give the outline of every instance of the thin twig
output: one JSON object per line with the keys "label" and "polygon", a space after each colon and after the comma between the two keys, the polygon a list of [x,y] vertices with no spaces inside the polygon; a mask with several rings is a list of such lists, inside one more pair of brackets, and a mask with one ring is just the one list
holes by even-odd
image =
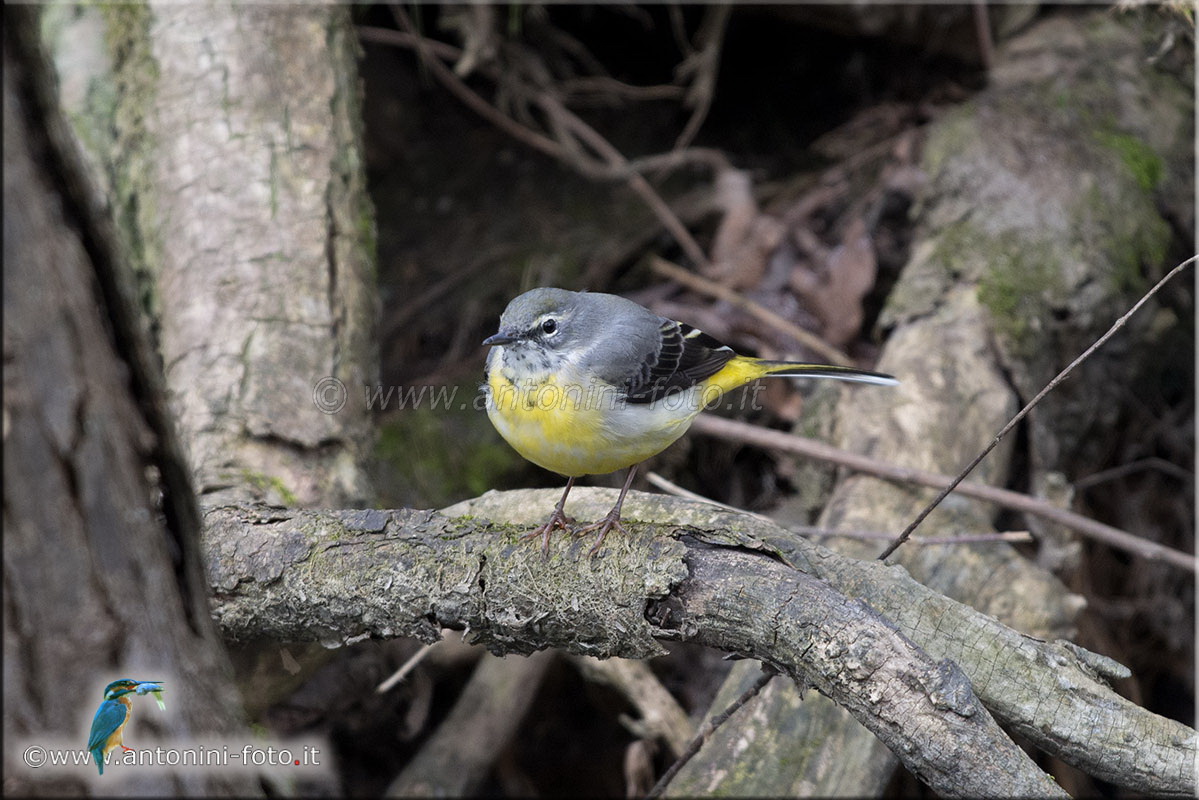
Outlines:
{"label": "thin twig", "polygon": [[688,761],[698,753],[702,746],[718,728],[725,722],[741,707],[760,692],[773,677],[779,673],[772,667],[763,663],[761,673],[752,685],[720,714],[710,719],[691,741],[686,750],[664,774],[646,795],[646,800],[651,800],[660,796],[668,784]]}
{"label": "thin twig", "polygon": [[671,85],[661,85],[641,86],[628,84],[607,76],[589,76],[563,80],[561,84],[562,91],[570,95],[609,95],[625,97],[637,101],[670,100],[677,99],[685,93],[682,87]]}
{"label": "thin twig", "polygon": [[[670,494],[695,501],[701,502],[781,526],[797,534],[813,538],[841,537],[864,540],[890,540],[894,534],[883,531],[867,531],[832,529],[815,526],[784,524],[760,514],[723,503],[696,493],[676,484],[655,472],[649,471],[646,475],[647,480],[656,487]],[[1025,543],[1034,541],[1034,537],[1028,531],[1012,531],[986,534],[971,534],[941,537],[915,537],[911,542],[922,545],[949,545],[971,543],[1005,542],[1010,543]]]}
{"label": "thin twig", "polygon": [[630,170],[642,174],[669,172],[687,165],[697,165],[706,167],[717,173],[733,168],[724,152],[714,148],[692,147],[681,150],[676,150],[629,160],[628,165]]}
{"label": "thin twig", "polygon": [[686,99],[696,107],[675,143],[674,150],[682,150],[690,145],[709,112],[714,97],[716,80],[719,70],[720,56],[725,33],[732,7],[729,3],[708,7],[697,35],[701,48],[685,60],[678,70],[680,74],[690,71],[694,72],[694,78]]}
{"label": "thin twig", "polygon": [[[913,537],[910,541],[914,544],[932,546],[984,543],[1027,543],[1036,541],[1029,531],[1006,531],[1001,532],[947,536]],[[849,531],[811,526],[803,526],[787,525],[788,529],[805,536],[813,538],[824,538],[839,537],[863,540],[890,540],[894,533],[882,531]]]}
{"label": "thin twig", "polygon": [[[701,414],[693,423],[692,430],[716,437],[835,463],[859,472],[894,481],[921,485],[939,489],[949,485],[951,478],[937,473],[893,465],[870,457],[840,449],[823,442],[708,414]],[[1159,544],[1051,504],[1044,500],[997,487],[973,483],[960,482],[954,487],[958,494],[986,501],[1053,521],[1103,543],[1150,560],[1158,560],[1196,572],[1195,560],[1191,555]]]}
{"label": "thin twig", "polygon": [[413,49],[424,47],[428,53],[433,54],[446,61],[457,62],[464,52],[456,46],[436,40],[426,39],[413,33],[374,26],[360,25],[355,27],[360,40]]}
{"label": "thin twig", "polygon": [[694,48],[685,30],[685,23],[680,6],[676,3],[667,4],[671,30],[676,46],[683,55],[687,57],[694,53]]}
{"label": "thin twig", "polygon": [[732,506],[696,493],[676,484],[655,472],[649,471],[646,475],[647,480],[653,485],[667,493],[687,499],[712,505],[730,511],[750,516],[765,522],[778,525],[777,521],[757,513]]}
{"label": "thin twig", "polygon": [[539,103],[546,112],[562,119],[569,129],[603,158],[610,167],[627,173],[626,180],[630,188],[642,198],[672,235],[691,261],[698,266],[707,266],[709,262],[702,249],[665,201],[642,175],[629,169],[629,161],[597,131],[571,112],[555,97],[543,91],[538,98]]}
{"label": "thin twig", "polygon": [[428,41],[417,34],[406,12],[396,3],[391,8],[396,21],[414,40],[414,46],[425,65],[442,85],[468,107],[500,129],[529,146],[554,158],[569,161],[568,156],[560,144],[520,124],[501,112],[472,90],[434,55]]}
{"label": "thin twig", "polygon": [[1153,456],[1127,463],[1091,474],[1073,481],[1073,487],[1076,491],[1085,489],[1104,482],[1118,479],[1137,472],[1155,470],[1185,482],[1192,482],[1195,477],[1194,473],[1164,459],[1160,457]]}
{"label": "thin twig", "polygon": [[984,69],[989,72],[994,66],[994,42],[990,24],[989,13],[986,3],[982,0],[974,0],[973,7],[973,13],[976,35],[979,51],[980,60]]}
{"label": "thin twig", "polygon": [[[502,112],[471,89],[435,56],[443,56],[449,53],[443,46],[435,53],[427,40],[417,34],[406,12],[396,3],[391,8],[397,23],[410,38],[391,38],[389,43],[414,47],[435,78],[448,90],[472,110],[502,130],[531,147],[572,167],[587,177],[600,180],[622,179],[646,203],[690,259],[698,266],[707,266],[708,260],[702,249],[664,200],[642,175],[632,169],[629,161],[600,134],[567,109],[560,99],[549,91],[537,91],[532,100],[554,121],[593,150],[602,160],[598,163],[586,158],[572,142],[556,141],[518,122]],[[369,37],[376,41],[385,40],[378,29],[370,29]]]}
{"label": "thin twig", "polygon": [[[1109,339],[1160,289],[1176,275],[1196,260],[1199,256],[1192,256],[1176,266],[1163,277],[1147,292],[1098,339],[1060,372],[1002,428],[989,445],[974,458],[903,531],[878,557],[879,561],[885,559],[904,543],[921,523],[964,479],[1037,404],[1078,366],[1086,360]],[[1191,571],[1195,571],[1194,558],[1164,547],[1170,553],[1182,556]],[[1131,536],[1112,527],[1123,536]],[[1137,539],[1143,545],[1152,543]]]}
{"label": "thin twig", "polygon": [[442,640],[425,644],[415,653],[393,674],[378,685],[375,690],[377,694],[384,694],[398,683],[421,662],[436,645],[440,644]]}
{"label": "thin twig", "polygon": [[694,291],[731,303],[762,322],[791,337],[833,364],[851,367],[853,363],[848,356],[825,342],[814,334],[798,326],[771,310],[723,285],[689,271],[658,256],[653,256],[650,265],[652,270]]}

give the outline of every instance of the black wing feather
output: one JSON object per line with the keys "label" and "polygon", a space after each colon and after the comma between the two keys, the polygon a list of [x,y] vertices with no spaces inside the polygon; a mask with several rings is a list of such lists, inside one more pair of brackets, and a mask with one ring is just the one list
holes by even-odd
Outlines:
{"label": "black wing feather", "polygon": [[656,354],[644,362],[638,375],[629,380],[626,386],[626,400],[633,403],[649,403],[690,388],[718,372],[735,354],[730,348],[702,331],[684,323],[666,320],[661,327],[661,345]]}

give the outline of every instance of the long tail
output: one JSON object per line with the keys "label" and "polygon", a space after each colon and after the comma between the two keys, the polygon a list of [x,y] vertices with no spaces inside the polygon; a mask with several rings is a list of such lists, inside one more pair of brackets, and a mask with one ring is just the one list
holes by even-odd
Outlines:
{"label": "long tail", "polygon": [[704,381],[705,390],[715,389],[723,394],[756,379],[769,376],[792,377],[827,378],[890,386],[897,385],[898,381],[890,375],[848,367],[820,364],[764,360],[745,356],[734,356],[714,375]]}
{"label": "long tail", "polygon": [[763,368],[763,375],[769,376],[788,377],[825,378],[889,386],[898,385],[899,381],[891,375],[842,366],[807,363],[759,360],[757,366]]}

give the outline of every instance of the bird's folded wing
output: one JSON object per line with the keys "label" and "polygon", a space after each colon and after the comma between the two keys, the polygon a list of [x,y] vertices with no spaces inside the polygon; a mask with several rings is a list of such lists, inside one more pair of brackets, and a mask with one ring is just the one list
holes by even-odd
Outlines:
{"label": "bird's folded wing", "polygon": [[664,320],[660,329],[661,336],[660,347],[648,354],[640,368],[626,383],[626,400],[632,403],[651,403],[661,398],[690,388],[717,373],[735,354],[732,349],[697,328],[671,320]]}
{"label": "bird's folded wing", "polygon": [[121,704],[114,702],[105,702],[101,706],[93,720],[87,750],[92,750],[103,746],[108,738],[125,720],[126,713],[125,709]]}

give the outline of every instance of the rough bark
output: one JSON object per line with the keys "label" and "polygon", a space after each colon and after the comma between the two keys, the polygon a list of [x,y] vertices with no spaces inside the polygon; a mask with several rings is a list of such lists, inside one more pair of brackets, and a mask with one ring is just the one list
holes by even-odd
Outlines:
{"label": "rough bark", "polygon": [[[993,437],[1017,408],[1105,329],[1137,297],[1143,266],[1151,275],[1161,269],[1170,231],[1154,200],[1184,191],[1193,167],[1188,93],[1174,77],[1154,72],[1145,49],[1152,40],[1152,15],[1114,16],[1099,11],[1046,18],[1000,48],[989,88],[930,127],[923,161],[928,180],[920,207],[920,236],[884,313],[883,325],[892,329],[877,367],[904,381],[894,392],[846,392],[838,410],[841,447],[898,464],[953,474]],[[762,727],[751,735],[736,724],[716,733],[709,750],[680,773],[671,788],[683,795],[714,790],[736,794],[878,794],[889,780],[888,754],[848,716],[826,705],[799,705],[793,692],[781,689],[757,718]],[[905,547],[896,556],[917,580],[1031,635],[1051,639],[1070,635],[1083,602],[1050,573],[1003,545],[982,547]],[[1115,404],[1093,402],[1107,393],[1115,375],[1131,381],[1138,364],[1125,345],[1132,333],[1100,352],[1030,417],[1031,485],[1038,487],[1102,447],[1115,417]],[[839,483],[819,523],[824,528],[900,531],[933,493],[856,475]],[[992,531],[992,508],[950,497],[919,531],[929,535]],[[1012,441],[990,454],[971,479],[1003,486],[1008,479]],[[808,742],[799,756],[775,733],[824,730],[831,738],[823,748]],[[875,543],[846,540],[829,545],[866,559],[882,549]],[[718,702],[737,695],[753,676],[736,671]]]}
{"label": "rough bark", "polygon": [[[772,661],[796,680],[810,682],[852,709],[858,718],[903,755],[904,762],[942,795],[971,796],[999,785],[1016,795],[1060,796],[1060,792],[1002,732],[974,697],[961,671],[948,662],[936,663],[863,603],[848,600],[822,582],[758,554],[658,538],[624,541],[597,564],[590,564],[577,541],[545,562],[538,551],[510,535],[499,537],[491,526],[476,528],[427,512],[279,512],[279,517],[233,508],[209,511],[215,542],[229,542],[234,549],[214,551],[212,578],[219,591],[217,614],[231,634],[286,610],[283,635],[347,635],[350,630],[436,637],[443,625],[468,628],[476,639],[497,652],[528,652],[551,644],[578,653],[644,656],[659,649],[653,637],[692,639]],[[333,599],[350,576],[359,582],[359,595]],[[234,525],[247,535],[229,541]],[[793,598],[778,608],[779,594]]]}
{"label": "rough bark", "polygon": [[[1003,793],[1002,784],[966,784],[947,779],[935,755],[950,753],[957,719],[935,721],[945,738],[923,738],[916,718],[894,730],[878,699],[906,689],[870,683],[879,652],[913,658],[911,670],[893,678],[946,714],[966,707],[955,701],[930,699],[943,688],[969,686],[945,665],[952,659],[974,681],[983,703],[1008,724],[1020,725],[1037,745],[1113,782],[1159,793],[1184,794],[1194,789],[1195,732],[1124,701],[1100,677],[1120,673],[1119,666],[1060,644],[1036,641],[914,582],[902,568],[842,557],[767,523],[705,506],[634,492],[626,505],[626,517],[660,522],[612,540],[595,560],[584,557],[590,543],[563,536],[554,541],[548,561],[509,530],[484,521],[528,524],[554,504],[553,491],[493,493],[447,510],[459,518],[418,511],[300,512],[258,507],[209,509],[206,543],[216,618],[228,636],[265,635],[289,640],[318,638],[331,645],[367,637],[415,636],[433,641],[442,627],[468,628],[474,640],[497,652],[528,652],[549,646],[597,656],[645,657],[661,651],[654,638],[688,638],[769,661],[847,706],[940,793]],[[570,509],[581,518],[600,516],[611,491],[577,489]],[[711,596],[712,580],[730,570],[737,585]],[[886,642],[886,651],[861,650],[867,642]],[[1081,755],[1061,744],[1066,739],[1081,744]],[[779,604],[791,592],[808,600]],[[1008,793],[1025,794],[1032,788],[1012,786]],[[895,620],[881,623],[870,608]],[[684,533],[705,543],[671,538]]]}
{"label": "rough bark", "polygon": [[77,794],[91,789],[159,795],[248,795],[258,790],[256,779],[219,773],[97,775],[94,764],[82,765],[78,777],[29,770],[20,757],[25,746],[85,748],[89,721],[107,682],[124,677],[167,680],[168,713],[159,715],[150,703],[136,709],[126,741],[186,741],[197,734],[246,736],[236,696],[226,691],[231,672],[207,606],[207,592],[198,549],[199,515],[185,465],[173,435],[147,339],[131,296],[112,230],[96,209],[94,188],[87,183],[58,108],[49,67],[37,50],[36,15],[25,8],[4,8],[4,529],[5,794]]}
{"label": "rough bark", "polygon": [[[162,360],[198,490],[205,499],[264,499],[300,506],[353,506],[369,503],[368,459],[373,433],[362,390],[376,382],[374,228],[364,173],[356,42],[345,6],[251,6],[216,3],[108,5],[72,18],[75,26],[102,24],[108,44],[107,62],[91,68],[112,70],[92,77],[76,58],[74,82],[103,86],[117,98],[94,119],[80,106],[77,129],[106,165],[123,233],[143,272],[144,305],[156,316]],[[247,645],[231,651],[249,712],[256,713],[297,688],[330,655],[318,647],[290,653],[303,668],[292,675],[279,668],[278,648]],[[111,144],[99,132],[116,130]]]}
{"label": "rough bark", "polygon": [[[792,682],[775,679],[744,709],[717,731],[697,756],[698,764],[689,761],[667,788],[667,797],[689,797],[717,793],[723,785],[785,786],[789,795],[797,797],[864,797],[867,789],[887,782],[897,761],[880,741],[856,723],[845,725],[846,711],[829,699],[810,692],[802,695]],[[712,702],[708,717],[727,707],[758,678],[759,663],[746,661],[736,664]],[[730,743],[749,752],[750,757],[739,760],[722,752],[733,730],[738,734]],[[865,746],[873,758],[849,757],[850,753]],[[722,750],[713,754],[709,748]]]}
{"label": "rough bark", "polygon": [[332,6],[243,6],[218,3],[176,4],[151,4],[134,35],[147,37],[149,64],[128,64],[142,90],[144,125],[140,132],[148,177],[141,198],[140,237],[155,242],[160,259],[156,291],[162,314],[161,348],[175,408],[191,454],[199,490],[206,501],[265,498],[293,505],[358,505],[370,496],[365,466],[372,434],[363,388],[375,384],[373,220],[365,190],[355,41],[347,8]]}

